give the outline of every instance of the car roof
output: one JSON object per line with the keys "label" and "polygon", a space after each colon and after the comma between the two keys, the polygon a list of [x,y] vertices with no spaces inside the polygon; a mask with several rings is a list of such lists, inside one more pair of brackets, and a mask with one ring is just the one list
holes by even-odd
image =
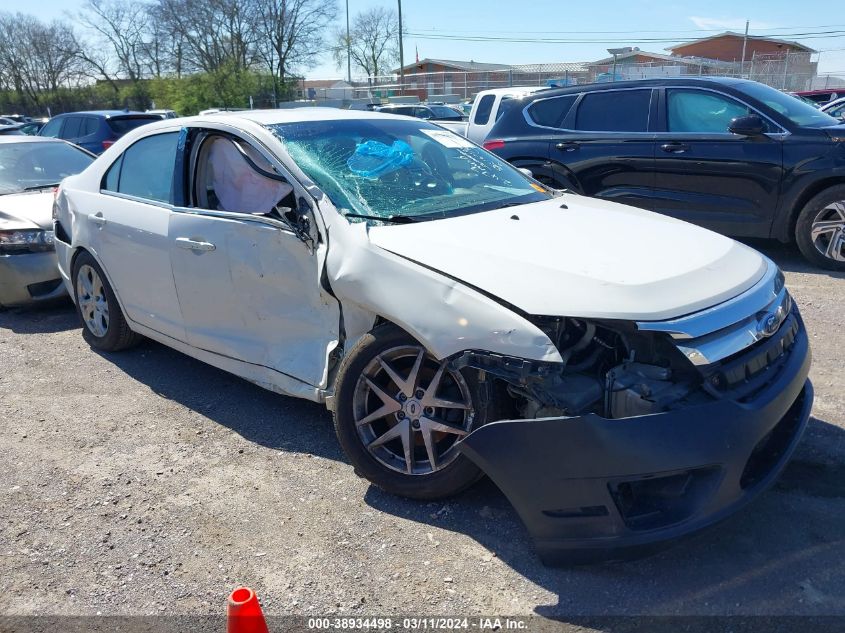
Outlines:
{"label": "car roof", "polygon": [[543,90],[530,95],[531,98],[545,98],[558,95],[575,94],[587,91],[593,91],[615,89],[672,86],[712,86],[716,85],[734,87],[755,82],[739,78],[714,76],[705,78],[693,77],[671,77],[637,80],[583,84],[561,88]]}
{"label": "car roof", "polygon": [[[219,113],[187,118],[182,120],[193,122],[207,121],[225,123],[230,123],[234,120],[241,119],[264,125],[316,121],[341,120],[378,119],[396,121],[394,116],[366,110],[342,110],[337,108],[323,107],[303,107],[301,108],[257,110],[249,110],[237,112]],[[180,119],[169,119],[171,123]],[[155,123],[151,125],[159,125]]]}
{"label": "car roof", "polygon": [[64,117],[74,115],[88,115],[101,116],[107,118],[122,116],[137,116],[135,115],[149,116],[148,113],[138,111],[116,110],[91,110],[87,111],[78,111],[59,114],[55,117]]}
{"label": "car roof", "polygon": [[499,95],[514,94],[528,94],[541,91],[549,91],[549,88],[545,86],[512,86],[512,87],[488,89],[481,91],[485,94]]}

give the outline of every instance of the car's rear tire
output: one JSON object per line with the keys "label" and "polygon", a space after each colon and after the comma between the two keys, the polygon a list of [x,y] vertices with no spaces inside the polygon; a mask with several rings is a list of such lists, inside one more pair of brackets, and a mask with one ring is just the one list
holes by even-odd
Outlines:
{"label": "car's rear tire", "polygon": [[436,360],[420,343],[396,326],[382,325],[363,337],[345,358],[338,373],[334,411],[334,424],[338,440],[357,473],[389,493],[416,499],[439,499],[457,494],[477,481],[483,473],[454,446],[458,440],[491,419],[492,406],[481,406],[493,399],[480,395],[487,390],[486,384],[478,384],[473,374],[454,371]]}
{"label": "car's rear tire", "polygon": [[114,293],[102,269],[90,253],[83,251],[75,259],[72,271],[73,288],[76,311],[83,325],[82,335],[91,346],[104,351],[118,351],[136,345],[143,337],[130,329],[117,301]]}
{"label": "car's rear tire", "polygon": [[828,269],[840,271],[845,270],[845,185],[838,185],[824,190],[809,201],[801,211],[796,221],[795,234],[797,244],[804,257],[818,266]]}

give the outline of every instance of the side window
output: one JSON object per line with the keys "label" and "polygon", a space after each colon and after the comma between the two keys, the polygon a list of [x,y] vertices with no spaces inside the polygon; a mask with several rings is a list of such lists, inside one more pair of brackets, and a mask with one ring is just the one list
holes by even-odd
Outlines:
{"label": "side window", "polygon": [[98,120],[93,117],[85,117],[83,120],[84,122],[80,130],[80,136],[89,136],[97,132],[98,124]]}
{"label": "side window", "polygon": [[432,118],[432,113],[430,109],[425,107],[416,107],[414,110],[414,116],[421,119],[428,119]]}
{"label": "side window", "polygon": [[61,137],[65,139],[74,139],[80,137],[80,125],[83,121],[82,117],[68,117],[62,130]]}
{"label": "side window", "polygon": [[577,98],[578,95],[568,95],[560,97],[538,100],[529,106],[528,111],[529,118],[536,124],[547,127],[560,127],[569,111]]}
{"label": "side window", "polygon": [[642,90],[615,90],[591,93],[587,93],[581,101],[578,108],[575,127],[579,130],[590,131],[625,132],[647,132],[648,128],[651,94],[650,88]]}
{"label": "side window", "polygon": [[495,99],[495,95],[489,94],[491,95],[485,95],[479,102],[473,121],[473,123],[480,125],[485,125],[488,123]]}
{"label": "side window", "polygon": [[198,153],[196,173],[195,194],[196,207],[238,213],[265,215],[273,213],[282,214],[281,208],[291,209],[295,207],[293,188],[288,182],[269,177],[263,174],[277,174],[277,170],[262,154],[245,142],[238,140],[236,144],[231,138],[214,135],[204,140]]}
{"label": "side window", "polygon": [[108,191],[117,192],[118,190],[119,179],[121,168],[123,161],[123,155],[121,155],[112,165],[107,171],[102,183],[101,188]]}
{"label": "side window", "polygon": [[40,136],[45,136],[54,138],[58,137],[63,123],[66,119],[62,118],[60,119],[53,119],[47,122],[44,126],[40,132]]}
{"label": "side window", "polygon": [[667,94],[667,131],[672,132],[711,133],[727,133],[731,120],[737,117],[755,113],[752,109],[725,95],[707,91],[683,89],[668,89]]}
{"label": "side window", "polygon": [[126,149],[122,156],[117,191],[124,194],[167,203],[171,202],[171,192],[177,147],[178,132],[171,132],[143,138]]}

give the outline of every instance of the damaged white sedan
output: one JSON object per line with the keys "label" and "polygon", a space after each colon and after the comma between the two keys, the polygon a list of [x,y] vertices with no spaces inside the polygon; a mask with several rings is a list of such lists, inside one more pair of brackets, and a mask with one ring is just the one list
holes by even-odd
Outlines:
{"label": "damaged white sedan", "polygon": [[82,174],[64,180],[54,210],[58,266],[82,318],[84,337],[97,349],[115,351],[148,337],[274,391],[326,403],[333,412],[338,439],[357,472],[389,492],[424,500],[452,495],[487,473],[515,505],[546,562],[602,558],[690,533],[729,515],[771,484],[792,453],[806,425],[812,401],[807,334],[776,266],[755,251],[720,235],[646,211],[548,189],[467,140],[421,120],[374,113],[311,108],[285,111],[256,111],[164,121],[129,132]]}

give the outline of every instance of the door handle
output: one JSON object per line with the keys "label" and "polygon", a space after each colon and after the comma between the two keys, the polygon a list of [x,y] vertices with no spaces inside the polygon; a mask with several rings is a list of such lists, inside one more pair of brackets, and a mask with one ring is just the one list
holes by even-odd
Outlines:
{"label": "door handle", "polygon": [[200,251],[214,251],[217,247],[212,243],[199,240],[195,240],[184,237],[179,237],[175,239],[176,245],[187,250]]}
{"label": "door handle", "polygon": [[107,222],[103,216],[101,212],[96,213],[96,214],[88,216],[90,221],[94,224],[101,227],[105,225]]}
{"label": "door handle", "polygon": [[562,142],[555,145],[556,149],[569,152],[579,149],[579,143],[575,142]]}
{"label": "door handle", "polygon": [[690,146],[687,143],[673,142],[661,144],[661,148],[664,152],[671,153],[683,153],[689,150]]}

